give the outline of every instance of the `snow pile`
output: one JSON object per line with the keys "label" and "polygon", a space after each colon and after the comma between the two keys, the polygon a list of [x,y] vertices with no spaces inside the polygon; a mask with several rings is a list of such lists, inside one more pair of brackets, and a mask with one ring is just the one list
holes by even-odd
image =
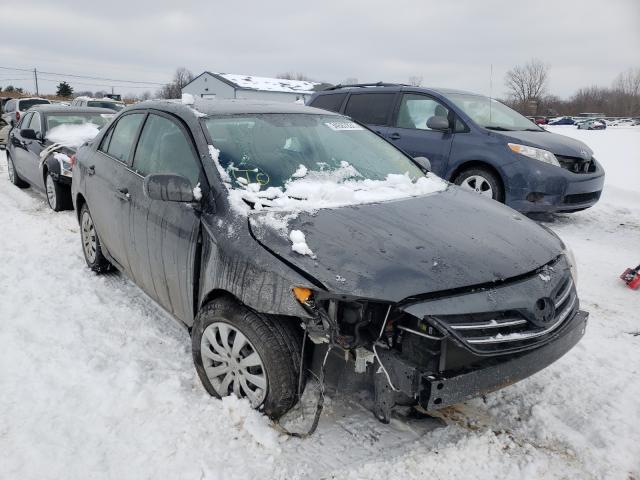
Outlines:
{"label": "snow pile", "polygon": [[182,104],[191,106],[195,104],[195,100],[193,95],[188,93],[182,93],[182,95],[181,100]]}
{"label": "snow pile", "polygon": [[298,168],[292,175],[293,178],[301,178],[305,176],[308,172],[308,170],[306,166],[302,164],[300,164]]}
{"label": "snow pile", "polygon": [[303,232],[299,230],[292,230],[289,235],[289,237],[292,243],[292,250],[297,253],[301,255],[307,255],[313,258],[315,257],[312,251],[309,247],[306,242],[306,238]]}
{"label": "snow pile", "polygon": [[84,123],[82,124],[62,124],[51,129],[47,134],[47,139],[57,144],[72,148],[78,148],[86,142],[92,140],[99,132],[99,127],[91,123]]}
{"label": "snow pile", "polygon": [[279,434],[271,426],[269,420],[265,417],[257,414],[246,399],[239,399],[234,396],[229,396],[221,399],[223,413],[228,415],[231,422],[239,428],[247,432],[257,443],[270,450],[274,450],[279,451]]}
{"label": "snow pile", "polygon": [[202,198],[202,193],[200,185],[200,183],[198,183],[193,189],[193,194],[194,198],[196,201],[200,201]]}

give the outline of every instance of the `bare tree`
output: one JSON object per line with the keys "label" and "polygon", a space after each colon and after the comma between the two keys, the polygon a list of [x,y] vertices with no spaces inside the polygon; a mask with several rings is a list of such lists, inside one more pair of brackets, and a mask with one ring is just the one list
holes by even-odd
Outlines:
{"label": "bare tree", "polygon": [[277,75],[277,78],[281,79],[292,80],[309,81],[313,81],[312,79],[305,74],[300,72],[284,72],[286,73],[281,73]]}
{"label": "bare tree", "polygon": [[423,77],[424,76],[410,76],[408,80],[409,84],[409,85],[418,87],[422,85]]}
{"label": "bare tree", "polygon": [[158,95],[161,98],[169,99],[181,97],[183,87],[194,79],[194,76],[192,72],[184,67],[180,67],[176,69],[172,82],[165,85],[159,90]]}
{"label": "bare tree", "polygon": [[533,102],[538,103],[545,93],[547,88],[548,78],[548,66],[539,60],[534,58],[524,65],[519,65],[508,71],[505,76],[505,84],[514,103],[524,109]]}

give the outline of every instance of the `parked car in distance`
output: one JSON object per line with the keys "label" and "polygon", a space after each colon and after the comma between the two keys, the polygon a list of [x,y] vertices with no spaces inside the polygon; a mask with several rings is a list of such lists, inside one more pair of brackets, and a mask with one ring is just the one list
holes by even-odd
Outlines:
{"label": "parked car in distance", "polygon": [[574,125],[575,123],[574,119],[572,117],[566,116],[549,120],[548,125]]}
{"label": "parked car in distance", "polygon": [[86,107],[107,108],[115,111],[119,111],[125,108],[126,105],[121,101],[106,97],[98,99],[94,98],[81,96],[76,98],[71,102],[71,106]]}
{"label": "parked car in distance", "polygon": [[591,130],[602,130],[606,129],[606,123],[603,121],[595,119],[588,119],[590,120],[581,121],[576,124],[578,129]]}
{"label": "parked car in distance", "polygon": [[292,408],[298,397],[298,374],[309,366],[323,379],[353,377],[348,383],[370,392],[377,418],[387,422],[394,403],[417,404],[432,411],[517,381],[547,366],[573,347],[585,332],[587,313],[580,310],[574,282],[575,268],[572,256],[555,234],[503,205],[450,184],[423,170],[427,162],[413,159],[377,135],[342,115],[294,104],[231,100],[189,105],[168,101],[142,102],[123,111],[90,144],[78,150],[71,188],[80,226],[81,245],[88,267],[99,273],[116,267],[191,330],[193,361],[206,391],[217,397],[236,394],[275,418]]}
{"label": "parked car in distance", "polygon": [[72,175],[72,156],[79,145],[93,138],[98,132],[115,114],[112,110],[89,107],[72,107],[52,105],[38,105],[33,107],[23,115],[17,125],[9,134],[7,156],[9,180],[15,185],[22,188],[30,186],[46,194],[49,206],[55,211],[66,209],[72,206],[70,191]]}
{"label": "parked car in distance", "polygon": [[17,124],[21,117],[28,109],[36,105],[51,104],[49,100],[41,98],[17,98],[8,100],[4,105],[2,117],[12,128]]}
{"label": "parked car in distance", "polygon": [[498,101],[484,96],[454,90],[426,88],[386,84],[364,84],[359,86],[335,87],[314,93],[308,105],[342,113],[364,124],[413,157],[423,156],[429,159],[436,174],[467,189],[492,198],[522,212],[573,212],[593,206],[599,199],[604,183],[604,170],[594,157],[591,149],[581,141],[549,132]]}

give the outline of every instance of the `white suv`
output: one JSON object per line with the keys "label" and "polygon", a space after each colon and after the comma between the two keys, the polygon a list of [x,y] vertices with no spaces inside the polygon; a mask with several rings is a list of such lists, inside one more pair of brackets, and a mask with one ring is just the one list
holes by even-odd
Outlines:
{"label": "white suv", "polygon": [[49,100],[41,98],[15,98],[7,101],[4,106],[2,117],[6,123],[13,127],[17,124],[23,114],[30,108],[35,105],[42,104],[51,104]]}
{"label": "white suv", "polygon": [[93,107],[106,108],[116,111],[120,111],[126,106],[124,102],[112,99],[107,97],[99,99],[92,98],[90,97],[83,96],[75,98],[71,103],[71,106]]}

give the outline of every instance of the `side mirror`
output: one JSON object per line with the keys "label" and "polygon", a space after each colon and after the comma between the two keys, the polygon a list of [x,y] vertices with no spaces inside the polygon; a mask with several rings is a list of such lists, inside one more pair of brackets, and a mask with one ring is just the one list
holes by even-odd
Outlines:
{"label": "side mirror", "polygon": [[6,145],[4,144],[0,144],[0,150],[6,150]]}
{"label": "side mirror", "polygon": [[25,139],[37,140],[37,136],[35,131],[32,129],[21,129],[20,131],[20,135]]}
{"label": "side mirror", "polygon": [[429,160],[425,157],[420,156],[418,157],[414,157],[414,161],[419,165],[422,170],[429,172],[431,172],[431,164]]}
{"label": "side mirror", "polygon": [[432,130],[442,131],[446,131],[450,129],[449,122],[447,117],[441,116],[431,116],[427,121],[427,127]]}
{"label": "side mirror", "polygon": [[176,202],[184,202],[186,203],[195,201],[193,187],[188,179],[179,175],[171,174],[152,174],[145,177],[143,184],[143,190],[146,196],[152,200],[156,200]]}

